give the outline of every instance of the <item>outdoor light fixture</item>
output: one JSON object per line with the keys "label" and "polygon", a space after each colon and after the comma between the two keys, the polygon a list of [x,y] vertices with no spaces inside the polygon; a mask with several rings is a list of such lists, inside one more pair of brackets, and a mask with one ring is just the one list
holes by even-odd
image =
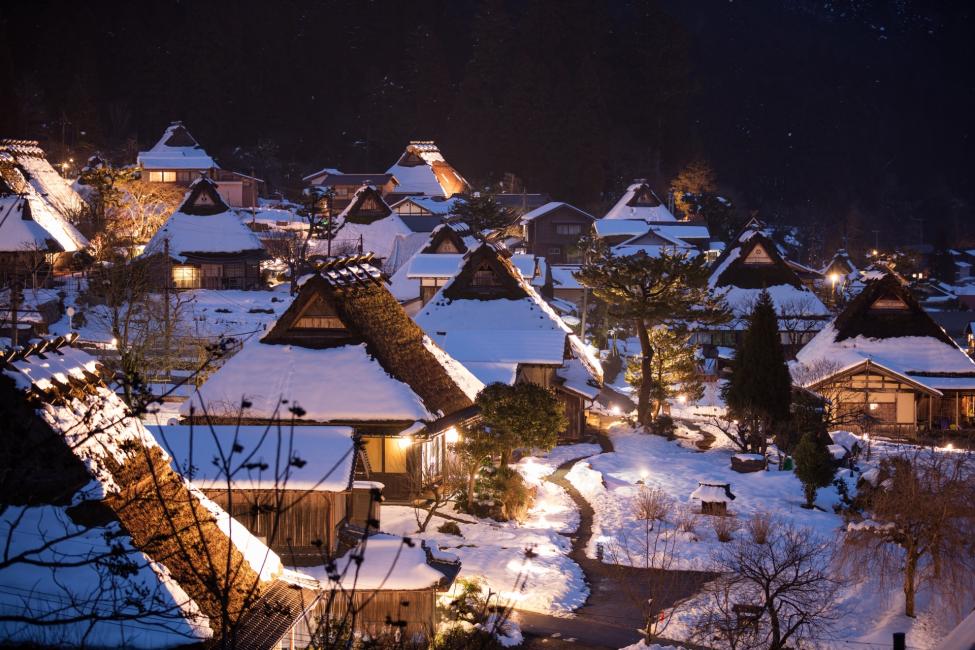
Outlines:
{"label": "outdoor light fixture", "polygon": [[400,448],[405,449],[410,447],[413,443],[412,437],[408,436],[401,436],[398,440],[398,444]]}
{"label": "outdoor light fixture", "polygon": [[445,439],[448,444],[454,444],[458,442],[460,438],[459,431],[454,427],[450,427],[445,433]]}
{"label": "outdoor light fixture", "polygon": [[680,393],[677,397],[677,401],[681,404],[682,404],[686,403],[687,399],[686,395]]}
{"label": "outdoor light fixture", "polygon": [[874,411],[878,409],[879,407],[880,406],[876,403],[870,403],[869,405],[869,409],[870,411]]}
{"label": "outdoor light fixture", "polygon": [[834,272],[829,274],[829,278],[832,285],[835,287],[839,280],[839,274]]}
{"label": "outdoor light fixture", "polygon": [[610,410],[612,415],[617,416],[621,415],[621,410],[619,406],[617,405],[613,405]]}

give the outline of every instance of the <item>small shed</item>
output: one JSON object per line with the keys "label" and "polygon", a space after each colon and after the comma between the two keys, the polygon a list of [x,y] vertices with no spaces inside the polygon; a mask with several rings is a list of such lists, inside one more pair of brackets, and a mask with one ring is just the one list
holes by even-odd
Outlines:
{"label": "small shed", "polygon": [[698,487],[690,494],[691,499],[697,499],[701,501],[701,513],[708,515],[727,515],[727,504],[736,498],[730,489],[730,484],[726,483],[719,483],[699,482]]}
{"label": "small shed", "polygon": [[762,471],[766,469],[767,465],[767,461],[765,455],[761,454],[755,454],[737,453],[732,456],[731,463],[731,468],[735,471],[741,473],[749,473]]}

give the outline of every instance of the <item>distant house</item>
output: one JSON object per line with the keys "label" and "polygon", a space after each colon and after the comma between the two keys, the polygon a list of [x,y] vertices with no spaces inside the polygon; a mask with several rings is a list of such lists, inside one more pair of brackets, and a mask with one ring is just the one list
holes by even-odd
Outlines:
{"label": "distant house", "polygon": [[859,270],[850,257],[849,253],[843,248],[837,250],[829,262],[821,269],[820,273],[826,280],[832,284],[839,284],[854,281],[859,278]]}
{"label": "distant house", "polygon": [[610,220],[626,220],[635,219],[644,221],[648,223],[657,223],[676,222],[676,218],[654,192],[645,179],[636,179],[628,187],[622,196],[602,218]]}
{"label": "distant house", "polygon": [[545,258],[549,264],[575,264],[582,262],[582,252],[579,247],[579,242],[582,237],[590,233],[595,217],[567,203],[550,202],[522,216],[520,222],[524,229],[526,248],[532,254]]}
{"label": "distant house", "polygon": [[303,178],[305,183],[312,186],[326,186],[331,188],[334,194],[331,200],[330,211],[335,214],[343,210],[352,200],[362,186],[371,186],[384,198],[395,192],[398,182],[392,174],[387,173],[365,174],[347,174],[341,173],[336,170],[326,168]]}
{"label": "distant house", "polygon": [[462,363],[484,383],[532,382],[554,391],[564,405],[569,424],[563,436],[575,440],[584,433],[586,408],[598,395],[602,381],[602,370],[598,360],[525,279],[506,254],[490,244],[483,243],[464,254],[457,275],[449,280],[418,313],[416,321],[447,353]]}
{"label": "distant house", "polygon": [[[384,200],[377,188],[369,185],[364,185],[358,189],[342,211],[335,218],[336,223],[340,224],[340,228],[332,244],[332,255],[345,255],[370,252],[385,260],[391,255],[396,239],[410,235],[412,231]],[[315,241],[316,252],[324,253],[324,241]]]}
{"label": "distant house", "polygon": [[514,211],[515,215],[522,216],[552,202],[550,195],[543,193],[505,193],[492,194],[492,197],[497,204],[503,207]]}
{"label": "distant house", "polygon": [[[363,441],[365,455],[356,478],[382,482],[386,499],[403,502],[441,478],[448,431],[477,416],[473,400],[484,385],[424,334],[388,291],[380,271],[369,263],[370,256],[332,260],[304,281],[293,303],[261,339],[248,342],[201,386],[199,398],[218,423],[235,423],[235,407],[244,396],[251,404],[246,413],[247,424],[268,424],[293,405],[303,409],[296,425],[350,427]],[[181,413],[190,415],[191,402],[186,402]]]}
{"label": "distant house", "polygon": [[467,181],[449,164],[433,141],[411,141],[395,164],[388,169],[387,173],[392,174],[400,182],[395,192],[398,196],[419,195],[448,197],[470,191],[470,187]]}
{"label": "distant house", "polygon": [[[0,348],[0,399],[5,415],[0,471],[4,477],[4,509],[0,519],[7,548],[26,554],[23,562],[13,552],[0,570],[1,636],[6,644],[23,645],[171,648],[218,646],[224,624],[234,630],[234,645],[261,650],[306,648],[318,620],[312,613],[320,598],[318,580],[285,568],[279,557],[193,484],[176,475],[157,441],[104,381],[111,375],[95,359],[70,345],[74,336],[49,338],[20,349]],[[5,616],[30,612],[26,621]]]}
{"label": "distant house", "polygon": [[709,279],[709,285],[716,294],[723,294],[733,313],[733,320],[724,325],[696,333],[695,341],[704,347],[706,356],[730,357],[730,351],[737,347],[748,324],[748,319],[760,293],[766,289],[771,296],[779,319],[780,335],[787,355],[791,357],[821,329],[830,317],[830,313],[822,302],[802,281],[780,252],[777,246],[764,230],[760,222],[752,222],[744,228],[716,261]]}
{"label": "distant house", "polygon": [[931,318],[917,302],[908,288],[895,275],[887,274],[883,278],[869,282],[862,292],[831,322],[799,351],[793,373],[805,387],[830,399],[847,426],[865,431],[880,431],[912,435],[919,429],[975,428],[975,362]]}
{"label": "distant house", "polygon": [[267,256],[258,237],[224,201],[215,182],[206,177],[201,177],[192,183],[181,205],[154,235],[145,248],[142,257],[153,260],[159,282],[165,282],[167,273],[171,275],[172,286],[178,289],[256,289],[262,286],[259,262]]}
{"label": "distant house", "polygon": [[231,207],[256,207],[262,180],[245,174],[223,169],[204,150],[181,122],[176,121],[169,125],[158,142],[151,149],[138,153],[137,162],[144,172],[144,179],[153,183],[172,183],[187,187],[203,174],[217,183],[218,192]]}

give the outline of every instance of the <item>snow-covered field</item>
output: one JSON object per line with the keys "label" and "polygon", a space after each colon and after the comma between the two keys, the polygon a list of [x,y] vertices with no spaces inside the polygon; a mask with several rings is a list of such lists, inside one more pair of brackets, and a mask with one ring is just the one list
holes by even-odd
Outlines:
{"label": "snow-covered field", "polygon": [[[516,466],[529,484],[539,486],[538,496],[527,520],[520,525],[512,522],[500,523],[454,512],[444,513],[469,523],[458,523],[463,537],[436,532],[447,519],[436,516],[425,533],[416,534],[417,524],[413,508],[402,506],[383,506],[381,514],[383,532],[431,540],[440,548],[458,556],[462,562],[461,578],[479,578],[487,587],[500,594],[501,600],[519,609],[555,615],[568,615],[585,602],[589,592],[580,567],[567,556],[571,547],[570,540],[562,534],[574,532],[579,522],[578,511],[563,489],[543,480],[564,462],[600,452],[599,445],[581,444],[557,447],[548,454],[523,458]],[[535,554],[530,559],[526,557],[526,548]]]}
{"label": "snow-covered field", "polygon": [[[840,499],[834,487],[822,489],[817,493],[817,510],[803,509],[802,485],[792,472],[773,470],[742,475],[729,468],[733,450],[719,440],[715,447],[701,453],[690,439],[667,440],[661,437],[639,433],[622,424],[609,431],[616,452],[597,455],[576,464],[566,477],[592,505],[595,512],[592,537],[586,555],[597,558],[597,544],[603,547],[603,561],[641,566],[645,561],[644,523],[636,520],[633,499],[645,486],[662,490],[674,501],[675,511],[698,512],[701,506],[689,497],[700,481],[729,483],[736,499],[729,504],[729,511],[742,527],[752,515],[767,513],[783,524],[810,530],[810,534],[832,539],[844,522],[831,508]],[[821,639],[816,647],[829,648],[849,647],[851,643],[889,647],[892,631],[907,631],[909,647],[930,648],[956,624],[963,614],[947,610],[942,603],[932,603],[930,593],[922,593],[918,600],[919,615],[915,620],[902,615],[904,601],[898,585],[881,586],[874,581],[845,585],[837,602],[841,613],[828,638]],[[709,569],[712,554],[722,545],[711,525],[715,518],[697,514],[691,532],[677,530],[675,513],[663,527],[662,535],[673,549],[673,562],[668,568]],[[700,603],[693,600],[679,610],[666,634],[669,638],[685,638]],[[865,471],[877,465],[882,456],[905,451],[901,445],[873,441],[871,461],[860,460],[859,467]],[[854,492],[857,475],[846,469],[839,473]],[[733,535],[748,535],[742,528]]]}

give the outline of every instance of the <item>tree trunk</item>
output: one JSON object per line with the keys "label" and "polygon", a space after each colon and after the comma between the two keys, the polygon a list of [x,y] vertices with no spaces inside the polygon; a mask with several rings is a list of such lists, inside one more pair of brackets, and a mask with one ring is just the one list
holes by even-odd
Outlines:
{"label": "tree trunk", "polygon": [[466,506],[469,513],[473,513],[474,495],[476,476],[476,470],[468,474],[467,481],[467,485]]}
{"label": "tree trunk", "polygon": [[638,421],[645,426],[649,425],[652,420],[650,397],[653,352],[646,323],[643,319],[637,319],[637,328],[641,349],[641,380],[638,393]]}
{"label": "tree trunk", "polygon": [[905,597],[905,615],[911,617],[915,617],[915,597],[916,587],[915,580],[918,557],[913,548],[908,548],[906,555],[906,560],[903,589]]}
{"label": "tree trunk", "polygon": [[508,466],[511,454],[511,450],[506,448],[500,452],[500,468],[507,468]]}

